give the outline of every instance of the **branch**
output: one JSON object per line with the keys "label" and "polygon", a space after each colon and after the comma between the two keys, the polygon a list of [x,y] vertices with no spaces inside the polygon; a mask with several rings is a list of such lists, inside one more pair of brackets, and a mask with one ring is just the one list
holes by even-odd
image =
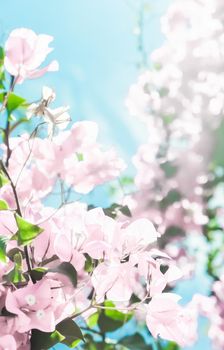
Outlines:
{"label": "branch", "polygon": [[[16,207],[17,207],[16,211],[18,214],[18,215],[22,216],[22,214],[18,198],[15,186],[11,178],[11,177],[8,172],[1,159],[0,162],[0,167],[9,180],[11,185],[11,186],[14,196],[16,203]],[[28,269],[28,271],[32,271],[30,270],[32,269],[29,257],[28,248],[26,245],[24,248],[25,257]],[[35,281],[31,278],[32,282],[35,283]]]}

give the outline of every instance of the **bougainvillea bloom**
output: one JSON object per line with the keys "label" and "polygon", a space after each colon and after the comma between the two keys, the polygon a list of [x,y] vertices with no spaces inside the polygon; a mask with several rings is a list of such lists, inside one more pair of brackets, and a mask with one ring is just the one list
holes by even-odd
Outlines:
{"label": "bougainvillea bloom", "polygon": [[15,77],[17,83],[22,83],[25,79],[29,79],[36,78],[40,77],[49,71],[54,71],[58,70],[58,61],[53,61],[49,64],[43,68],[39,67],[43,63],[47,56],[52,50],[48,45],[54,39],[51,36],[43,34],[38,35],[33,31],[29,29],[24,28],[20,28],[12,31],[5,45],[5,68],[11,75]]}

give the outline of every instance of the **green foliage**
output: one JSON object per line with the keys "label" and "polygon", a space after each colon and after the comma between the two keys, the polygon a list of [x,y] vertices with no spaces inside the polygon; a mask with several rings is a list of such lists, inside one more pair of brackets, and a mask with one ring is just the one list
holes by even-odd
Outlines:
{"label": "green foliage", "polygon": [[123,345],[126,348],[124,349],[133,350],[153,350],[152,346],[149,345],[145,343],[144,339],[140,334],[136,333],[136,334],[132,336],[128,336],[124,338],[119,341],[119,344]]}
{"label": "green foliage", "polygon": [[84,255],[86,259],[85,263],[85,267],[84,268],[86,272],[92,272],[94,267],[93,263],[93,259],[86,253]]}
{"label": "green foliage", "polygon": [[117,321],[121,321],[123,326],[123,324],[131,319],[133,315],[134,314],[130,312],[126,313],[123,313],[119,311],[114,309],[109,309],[111,308],[115,308],[115,304],[114,306],[113,302],[107,300],[107,301],[104,302],[105,307],[108,307],[108,309],[105,309],[104,312],[106,316],[112,319]]}
{"label": "green foliage", "polygon": [[88,327],[90,328],[94,328],[97,324],[99,317],[99,313],[97,312],[93,314],[88,318],[87,323]]}
{"label": "green foliage", "polygon": [[103,209],[103,210],[105,214],[106,215],[114,219],[117,217],[119,211],[124,215],[128,217],[131,217],[132,215],[130,210],[126,204],[125,206],[115,203],[113,203],[110,207],[106,208]]}
{"label": "green foliage", "polygon": [[[6,105],[9,115],[14,111],[20,107],[24,107],[27,105],[25,104],[26,100],[25,99],[11,92],[7,97],[7,105]],[[2,104],[5,98],[6,98],[6,94],[5,93],[1,93],[0,96],[0,101]]]}
{"label": "green foliage", "polygon": [[[82,348],[82,349],[89,350],[118,350],[118,347],[114,344],[109,343],[109,342],[104,340],[99,342],[96,342],[94,338],[89,334],[85,336],[85,339],[86,341]],[[120,350],[120,347],[119,348]]]}
{"label": "green foliage", "polygon": [[34,329],[33,331],[32,329],[31,344],[31,349],[34,350],[44,350],[48,349],[57,344],[63,341],[66,338],[61,334],[56,329],[56,331],[48,333],[40,331],[41,330]]}
{"label": "green foliage", "polygon": [[120,184],[123,186],[133,185],[134,184],[134,180],[133,177],[128,176],[124,176],[120,178]]}
{"label": "green foliage", "polygon": [[56,267],[48,270],[50,272],[59,273],[64,275],[68,277],[75,289],[77,285],[77,272],[73,265],[71,263],[67,262],[64,262],[62,263]]}
{"label": "green foliage", "polygon": [[[123,326],[126,322],[130,320],[132,316],[132,313],[127,313],[125,314],[116,310],[112,309],[105,309],[100,311],[100,313],[98,321],[98,325],[102,333],[112,332]],[[105,307],[112,308],[116,306],[113,303],[109,301],[105,301],[105,304],[104,302]]]}
{"label": "green foliage", "polygon": [[4,50],[1,46],[0,48],[0,65],[1,67],[4,63]]}
{"label": "green foliage", "polygon": [[178,169],[179,168],[172,163],[173,162],[167,161],[162,163],[161,162],[160,166],[164,172],[167,178],[170,178],[176,175]]}
{"label": "green foliage", "polygon": [[0,261],[2,262],[6,262],[6,244],[7,238],[3,236],[0,236]]}
{"label": "green foliage", "polygon": [[23,257],[21,253],[19,252],[14,255],[14,267],[9,273],[4,276],[4,279],[9,282],[14,283],[12,284],[23,286],[21,285],[27,284],[27,279],[23,273],[22,264]]}
{"label": "green foliage", "polygon": [[10,93],[9,97],[8,95],[7,105],[7,109],[9,114],[10,114],[15,110],[24,105],[26,100],[23,98],[19,96],[14,94],[15,93]]}
{"label": "green foliage", "polygon": [[66,319],[58,324],[55,331],[47,333],[36,329],[32,330],[31,343],[31,350],[43,350],[48,349],[57,344],[62,343],[66,345],[71,348],[76,347],[83,338],[82,332],[75,322],[70,319]]}
{"label": "green foliage", "polygon": [[31,243],[39,234],[43,232],[43,229],[36,225],[30,223],[17,214],[15,214],[16,224],[17,222],[18,229],[17,233],[12,237],[12,239],[16,239],[18,240],[18,244],[21,245],[25,246]]}
{"label": "green foliage", "polygon": [[213,162],[213,166],[214,168],[218,166],[224,167],[224,151],[223,153],[224,147],[224,136],[223,138],[224,132],[224,122],[223,120],[221,124],[219,127],[216,132],[215,139],[216,140],[213,154],[212,158]]}
{"label": "green foliage", "polygon": [[40,281],[43,277],[48,271],[48,269],[40,267],[32,269],[29,273],[32,279],[32,280],[36,281]]}
{"label": "green foliage", "polygon": [[181,227],[172,225],[174,226],[170,226],[166,229],[164,234],[159,238],[158,239],[159,245],[160,247],[164,247],[170,240],[172,238],[183,237],[185,236],[185,232]]}
{"label": "green foliage", "polygon": [[166,197],[163,198],[160,203],[160,208],[163,210],[169,208],[167,207],[173,204],[173,203],[178,202],[181,200],[181,195],[179,191],[175,190],[170,190],[166,196]]}
{"label": "green foliage", "polygon": [[79,340],[84,340],[84,338],[80,328],[72,319],[68,318],[60,322],[56,327],[57,331],[58,331],[63,335],[65,339],[62,341],[63,343],[71,348],[73,348],[81,341]]}
{"label": "green foliage", "polygon": [[0,188],[9,183],[9,180],[1,170],[0,173]]}
{"label": "green foliage", "polygon": [[84,157],[82,153],[80,153],[76,152],[76,156],[78,160],[79,161],[83,161],[84,159]]}
{"label": "green foliage", "polygon": [[9,208],[7,202],[4,200],[0,200],[0,211],[3,210],[8,210]]}

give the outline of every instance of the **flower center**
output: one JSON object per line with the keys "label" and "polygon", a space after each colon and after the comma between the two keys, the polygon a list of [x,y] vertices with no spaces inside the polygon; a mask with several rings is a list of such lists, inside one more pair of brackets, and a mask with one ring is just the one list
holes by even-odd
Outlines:
{"label": "flower center", "polygon": [[45,315],[45,314],[44,310],[38,310],[36,313],[36,315],[38,319],[42,319]]}
{"label": "flower center", "polygon": [[26,301],[28,305],[32,306],[33,305],[36,303],[36,297],[34,295],[30,294],[29,296],[28,294],[25,298]]}

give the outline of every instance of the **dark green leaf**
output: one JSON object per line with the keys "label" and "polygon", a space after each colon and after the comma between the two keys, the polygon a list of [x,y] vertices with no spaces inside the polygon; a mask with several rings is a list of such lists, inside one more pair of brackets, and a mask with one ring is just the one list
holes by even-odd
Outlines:
{"label": "dark green leaf", "polygon": [[73,265],[71,263],[67,262],[64,262],[62,263],[56,267],[48,270],[50,272],[59,273],[64,275],[68,277],[75,288],[77,285],[77,272]]}
{"label": "dark green leaf", "polygon": [[152,346],[149,345],[145,343],[144,339],[141,335],[136,333],[136,334],[132,336],[128,336],[124,338],[119,341],[119,344],[123,345],[125,347],[130,350],[153,350]]}
{"label": "dark green leaf", "polygon": [[161,209],[165,209],[172,204],[176,202],[179,202],[181,199],[181,195],[179,191],[175,190],[170,190],[165,198],[163,198],[163,199],[160,203],[160,205]]}
{"label": "dark green leaf", "polygon": [[20,253],[16,253],[14,256],[14,263],[15,263],[14,267],[10,272],[5,275],[4,274],[4,279],[14,284],[25,285],[27,284],[27,279],[24,274],[22,270],[22,254]]}
{"label": "dark green leaf", "polygon": [[24,246],[30,244],[39,234],[43,232],[43,229],[38,226],[28,222],[21,217],[17,214],[16,213],[15,217],[18,228],[18,230],[15,236],[13,239],[17,238],[18,242],[19,245],[23,245]]}
{"label": "dark green leaf", "polygon": [[34,329],[33,331],[32,329],[31,344],[31,349],[34,350],[46,350],[59,343],[63,341],[65,337],[56,330],[56,331],[48,333],[40,331],[41,330]]}
{"label": "dark green leaf", "polygon": [[43,277],[48,271],[47,269],[43,268],[34,268],[36,269],[32,269],[29,273],[32,279],[32,280],[36,281],[40,281]]}
{"label": "dark green leaf", "polygon": [[6,244],[7,238],[3,236],[0,236],[0,261],[2,262],[6,262]]}
{"label": "dark green leaf", "polygon": [[85,263],[85,267],[84,268],[86,272],[92,272],[93,268],[94,267],[92,258],[87,254],[84,254],[86,259]]}
{"label": "dark green leaf", "polygon": [[104,312],[106,316],[112,319],[117,321],[121,321],[122,323],[123,324],[128,321],[132,318],[133,314],[129,312],[130,313],[123,313],[117,310],[111,308],[115,307],[115,305],[110,301],[105,301],[104,304],[109,309],[105,309]]}
{"label": "dark green leaf", "polygon": [[69,318],[68,318],[59,323],[56,327],[56,328],[65,338],[63,341],[63,343],[72,348],[78,344],[80,340],[84,340],[84,338],[80,328],[74,321]]}
{"label": "dark green leaf", "polygon": [[3,64],[4,60],[4,51],[3,47],[0,47],[0,64]]}
{"label": "dark green leaf", "polygon": [[161,163],[160,166],[164,172],[167,178],[171,178],[172,177],[177,173],[178,167],[173,164],[172,162],[168,161],[167,162]]}
{"label": "dark green leaf", "polygon": [[100,314],[98,321],[98,325],[102,333],[111,332],[112,332],[123,326],[124,322],[118,321],[119,320],[114,320],[111,318],[106,316],[103,310]]}
{"label": "dark green leaf", "polygon": [[122,214],[128,217],[132,217],[131,211],[130,210],[126,204],[125,206],[121,206],[120,209],[119,209]]}

